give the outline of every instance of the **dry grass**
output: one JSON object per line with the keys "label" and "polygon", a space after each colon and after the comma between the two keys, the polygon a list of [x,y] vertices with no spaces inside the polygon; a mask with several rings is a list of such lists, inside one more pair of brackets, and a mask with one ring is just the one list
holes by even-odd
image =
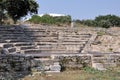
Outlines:
{"label": "dry grass", "polygon": [[67,71],[59,73],[51,73],[47,74],[49,73],[43,75],[37,74],[34,76],[27,76],[23,79],[26,80],[120,80],[120,68],[118,68],[114,70],[110,70],[102,72],[103,71],[98,71],[91,69],[87,68],[89,69],[84,70],[74,71]]}

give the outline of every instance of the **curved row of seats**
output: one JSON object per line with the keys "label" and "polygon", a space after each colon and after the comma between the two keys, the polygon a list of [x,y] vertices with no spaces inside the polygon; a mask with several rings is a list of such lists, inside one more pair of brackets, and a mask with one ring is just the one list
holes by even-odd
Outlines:
{"label": "curved row of seats", "polygon": [[92,35],[88,32],[87,34],[84,30],[79,30],[71,28],[66,27],[60,27],[42,26],[31,26],[27,27],[21,26],[0,26],[0,43],[2,47],[8,49],[9,53],[14,53],[29,54],[33,54],[31,55],[38,54],[48,55],[53,54],[61,54],[66,53],[64,54],[75,53],[80,53],[87,43],[89,39],[90,39]]}

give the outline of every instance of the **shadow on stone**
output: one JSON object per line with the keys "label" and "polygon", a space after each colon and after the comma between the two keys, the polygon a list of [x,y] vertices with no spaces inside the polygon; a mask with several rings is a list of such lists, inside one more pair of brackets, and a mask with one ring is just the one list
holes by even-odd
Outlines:
{"label": "shadow on stone", "polygon": [[34,66],[34,62],[33,64],[34,61],[32,57],[19,54],[0,54],[0,80],[20,80],[20,78],[22,78],[26,76],[27,75],[31,74],[31,70]]}

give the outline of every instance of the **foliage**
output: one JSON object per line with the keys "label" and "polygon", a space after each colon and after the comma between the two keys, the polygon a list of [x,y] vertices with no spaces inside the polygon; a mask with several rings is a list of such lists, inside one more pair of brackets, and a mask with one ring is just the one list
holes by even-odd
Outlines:
{"label": "foliage", "polygon": [[105,33],[107,32],[100,30],[102,31],[97,32],[97,35],[100,36],[107,34]]}
{"label": "foliage", "polygon": [[[62,71],[67,70],[79,70],[85,67],[90,66],[89,59],[88,61],[87,59],[89,58],[87,57],[83,56],[85,57],[77,56],[73,56],[71,57],[61,57],[59,62],[60,62],[62,69]],[[87,60],[86,62],[85,59]]]}
{"label": "foliage", "polygon": [[88,67],[84,67],[83,70],[88,73],[93,74],[101,74],[103,72],[101,71],[93,69],[95,68]]}
{"label": "foliage", "polygon": [[105,16],[99,16],[95,18],[95,21],[99,22],[104,21],[106,21],[107,22],[109,26],[120,26],[120,17],[119,17],[115,15],[107,15]]}
{"label": "foliage", "polygon": [[33,15],[31,19],[27,20],[34,23],[39,23],[52,24],[58,24],[56,25],[63,24],[68,24],[68,26],[71,22],[71,16],[67,15],[68,16],[62,16],[56,17],[58,16],[54,17],[53,17],[47,14],[46,14],[41,17],[37,15]]}
{"label": "foliage", "polygon": [[113,50],[113,48],[109,48],[109,51],[112,52]]}
{"label": "foliage", "polygon": [[96,22],[93,20],[89,20],[91,19],[87,20],[82,20],[81,23],[88,26],[96,26]]}
{"label": "foliage", "polygon": [[38,5],[35,0],[0,0],[0,2],[2,5],[1,4],[2,7],[0,9],[1,11],[2,9],[3,13],[7,13],[14,21],[15,24],[16,22],[16,21],[22,17],[26,16],[28,14],[36,14],[38,10],[36,9],[38,9]]}
{"label": "foliage", "polygon": [[[27,78],[27,76],[23,79],[25,80],[31,80],[36,79],[34,80],[41,79],[41,80],[44,78],[46,80],[67,80],[65,79],[72,80],[120,80],[120,68],[113,70],[103,71],[99,71],[89,67],[85,67],[84,70],[78,70],[66,71],[59,73],[55,74],[57,73],[46,73],[48,74],[44,77],[40,76],[41,75],[35,75],[30,77],[29,75]],[[42,77],[42,79],[40,78]]]}
{"label": "foliage", "polygon": [[4,19],[6,19],[7,18],[5,12],[5,6],[2,4],[4,4],[3,0],[0,0],[0,24],[2,24]]}
{"label": "foliage", "polygon": [[[94,19],[95,20],[88,19],[90,20],[83,20],[79,21],[80,23],[88,26],[100,27],[107,28],[116,26],[120,27],[120,17],[115,15],[102,15],[104,16],[99,16]],[[77,23],[78,21],[79,20],[74,21]]]}

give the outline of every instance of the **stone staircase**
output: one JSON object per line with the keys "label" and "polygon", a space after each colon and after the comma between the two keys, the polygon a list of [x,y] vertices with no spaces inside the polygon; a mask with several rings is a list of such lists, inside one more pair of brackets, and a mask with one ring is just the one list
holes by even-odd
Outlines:
{"label": "stone staircase", "polygon": [[52,54],[71,54],[69,53],[77,54],[81,53],[81,52],[84,48],[87,42],[88,42],[92,35],[88,32],[88,33],[82,30],[78,30],[73,28],[67,27],[62,27],[44,26],[31,26],[27,27],[18,25],[19,26],[0,26],[0,46],[8,50],[8,53],[18,53],[30,55],[39,57],[42,56],[50,56]]}
{"label": "stone staircase", "polygon": [[[59,72],[61,67],[60,68],[59,59],[56,60],[54,57],[56,56],[61,57],[61,56],[68,59],[72,59],[73,61],[68,64],[65,65],[69,66],[74,65],[77,67],[80,65],[84,66],[80,60],[84,61],[82,62],[88,65],[100,70],[104,70],[107,68],[105,67],[110,67],[111,65],[116,66],[120,65],[120,55],[116,54],[105,54],[90,52],[92,53],[87,52],[91,49],[89,48],[91,43],[92,42],[93,42],[96,37],[96,35],[94,35],[90,32],[88,30],[72,28],[68,27],[62,27],[44,26],[32,26],[26,27],[18,25],[19,26],[0,26],[0,47],[2,47],[4,49],[2,53],[12,54],[16,54],[16,53],[28,55],[33,57],[37,60],[39,60],[43,62],[45,66],[45,70],[48,71],[50,70]],[[78,59],[79,63],[78,64],[73,60],[75,59],[73,58]],[[85,62],[88,61],[87,63]],[[66,56],[68,57],[65,57]]]}
{"label": "stone staircase", "polygon": [[2,47],[7,50],[8,50],[8,53],[13,53],[11,54],[19,52],[20,53],[19,47],[15,46],[19,43],[22,43],[31,42],[31,39],[27,36],[25,35],[21,27],[19,26],[0,26],[0,47]]}
{"label": "stone staircase", "polygon": [[91,54],[92,59],[91,57],[92,64],[92,67],[99,70],[105,70],[116,67],[120,66],[120,53],[103,53],[95,52],[91,52],[93,53],[89,53],[87,54]]}
{"label": "stone staircase", "polygon": [[80,53],[85,46],[85,45],[89,40],[91,38],[91,34],[89,33],[84,33],[84,31],[82,31],[79,33],[75,32],[75,30],[71,28],[71,29],[60,27],[51,27],[49,26],[45,27],[47,26],[42,27],[41,25],[41,27],[37,26],[33,27],[32,26],[30,27],[22,27],[26,35],[30,37],[35,44],[37,48],[38,49],[34,48],[36,49],[27,49],[24,51],[26,55],[27,54],[46,54],[47,56],[48,52],[50,54],[56,54],[65,53],[63,54],[70,53]]}
{"label": "stone staircase", "polygon": [[19,26],[14,25],[16,26],[0,26],[0,47],[2,47],[4,49],[3,52],[9,54],[17,54],[15,53],[23,54],[27,55],[32,56],[36,59],[41,60],[45,63],[49,64],[51,63],[46,63],[52,61],[54,66],[54,62],[58,65],[57,61],[54,61],[54,59],[52,59],[52,55],[55,54],[61,55],[62,54],[68,54],[66,55],[73,54],[80,54],[84,47],[91,37],[92,36],[89,32],[87,33],[81,30],[79,32],[77,29],[61,27],[45,26],[32,26],[26,27],[18,25]]}

